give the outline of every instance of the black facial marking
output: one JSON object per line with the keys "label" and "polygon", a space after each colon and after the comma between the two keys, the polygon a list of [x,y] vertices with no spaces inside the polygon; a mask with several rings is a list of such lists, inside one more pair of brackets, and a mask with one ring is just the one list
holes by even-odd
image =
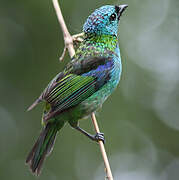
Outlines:
{"label": "black facial marking", "polygon": [[120,7],[119,6],[115,6],[115,11],[117,14],[118,16],[120,9]]}

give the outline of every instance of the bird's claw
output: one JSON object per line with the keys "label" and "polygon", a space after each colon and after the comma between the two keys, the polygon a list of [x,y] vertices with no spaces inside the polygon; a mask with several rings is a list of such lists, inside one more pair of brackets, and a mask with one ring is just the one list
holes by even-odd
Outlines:
{"label": "bird's claw", "polygon": [[100,142],[98,141],[102,141],[105,145],[105,142],[104,133],[96,133],[96,135],[94,137],[95,141]]}

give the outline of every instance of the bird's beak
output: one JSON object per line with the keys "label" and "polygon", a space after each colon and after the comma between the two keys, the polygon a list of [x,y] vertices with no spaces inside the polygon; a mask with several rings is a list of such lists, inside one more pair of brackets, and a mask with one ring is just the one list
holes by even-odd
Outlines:
{"label": "bird's beak", "polygon": [[123,5],[117,6],[119,7],[115,9],[118,9],[118,13],[116,14],[118,14],[118,18],[119,20],[121,16],[124,11],[128,6],[127,4]]}

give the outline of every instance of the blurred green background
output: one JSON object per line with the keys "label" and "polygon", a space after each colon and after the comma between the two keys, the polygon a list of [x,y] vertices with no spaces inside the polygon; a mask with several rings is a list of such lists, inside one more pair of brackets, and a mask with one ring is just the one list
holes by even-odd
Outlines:
{"label": "blurred green background", "polygon": [[[74,34],[81,32],[83,24],[90,13],[95,9],[106,4],[129,4],[128,8],[121,19],[119,37],[119,41],[123,64],[123,72],[121,81],[119,86],[97,114],[97,117],[101,131],[105,133],[106,141],[106,148],[110,161],[115,180],[179,180],[179,174],[179,10],[179,0],[173,0],[123,0],[119,1],[105,0],[101,1],[93,0],[88,1],[80,0],[65,0],[60,2],[65,20],[70,32]],[[41,118],[42,104],[27,114],[26,109],[35,99],[51,79],[60,71],[69,60],[69,56],[67,54],[64,62],[59,63],[58,59],[62,52],[64,46],[62,34],[51,1],[38,0],[24,1],[16,0],[12,1],[0,0],[0,125],[0,180],[32,180],[37,178],[32,175],[25,164],[25,158],[39,134],[41,127]],[[104,180],[104,169],[102,159],[98,145],[90,141],[85,137],[66,125],[58,136],[53,153],[47,159],[39,180]],[[93,127],[90,119],[81,122],[81,126],[89,131],[93,132]]]}

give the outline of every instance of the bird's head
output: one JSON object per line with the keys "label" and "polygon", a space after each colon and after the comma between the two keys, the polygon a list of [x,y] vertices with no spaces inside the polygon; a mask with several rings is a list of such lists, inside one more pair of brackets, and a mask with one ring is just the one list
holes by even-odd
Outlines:
{"label": "bird's head", "polygon": [[87,19],[83,27],[83,31],[86,33],[93,33],[98,35],[102,34],[111,35],[115,35],[117,36],[119,22],[121,16],[124,11],[128,6],[129,5],[112,6],[114,5],[105,5],[95,10]]}

